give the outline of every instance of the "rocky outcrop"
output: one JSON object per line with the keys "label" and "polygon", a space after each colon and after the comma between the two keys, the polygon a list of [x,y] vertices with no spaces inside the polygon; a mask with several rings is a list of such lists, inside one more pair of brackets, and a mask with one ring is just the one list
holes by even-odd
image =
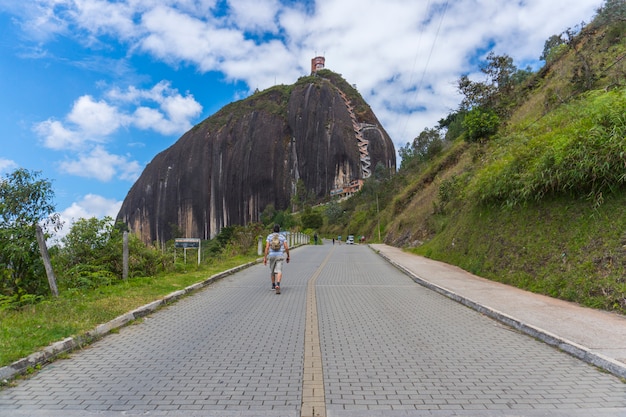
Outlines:
{"label": "rocky outcrop", "polygon": [[269,203],[279,210],[287,209],[299,179],[320,201],[328,199],[332,189],[368,175],[363,169],[363,142],[367,141],[368,164],[373,168],[380,163],[391,171],[395,171],[395,150],[391,140],[361,96],[337,74],[324,69],[317,76],[305,77],[292,86],[276,86],[225,107],[186,133],[171,147],[157,155],[147,166],[126,197],[117,218],[147,242],[163,242],[179,236],[207,239],[214,237],[224,226],[245,224],[259,221],[260,214]]}

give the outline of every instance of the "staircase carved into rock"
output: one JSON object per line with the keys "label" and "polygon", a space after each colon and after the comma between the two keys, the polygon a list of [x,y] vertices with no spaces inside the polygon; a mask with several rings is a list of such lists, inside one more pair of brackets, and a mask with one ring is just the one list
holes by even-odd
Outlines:
{"label": "staircase carved into rock", "polygon": [[358,122],[352,104],[343,91],[338,90],[340,95],[344,101],[351,118],[360,155],[361,170],[362,178],[365,179],[371,177],[371,162],[368,147],[368,141],[363,136],[363,130],[366,125]]}

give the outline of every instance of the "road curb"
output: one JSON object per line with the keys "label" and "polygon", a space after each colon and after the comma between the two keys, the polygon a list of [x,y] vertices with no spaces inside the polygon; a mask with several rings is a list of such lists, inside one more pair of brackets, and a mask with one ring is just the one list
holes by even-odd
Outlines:
{"label": "road curb", "polygon": [[537,327],[526,323],[520,320],[494,309],[481,304],[445,288],[439,286],[423,279],[407,268],[392,259],[383,253],[369,246],[372,250],[392,265],[404,273],[419,284],[502,323],[549,345],[557,348],[585,362],[600,368],[618,377],[626,379],[626,365],[623,364],[613,359],[592,351],[586,347]]}
{"label": "road curb", "polygon": [[115,330],[125,326],[133,321],[146,316],[166,305],[172,303],[186,295],[201,289],[216,281],[262,262],[262,258],[213,275],[203,281],[189,286],[182,290],[176,291],[161,298],[115,318],[108,322],[100,325],[80,336],[70,337],[54,343],[41,350],[11,364],[0,368],[0,382],[5,382],[19,375],[23,375],[48,363],[60,356],[81,348],[105,336]]}

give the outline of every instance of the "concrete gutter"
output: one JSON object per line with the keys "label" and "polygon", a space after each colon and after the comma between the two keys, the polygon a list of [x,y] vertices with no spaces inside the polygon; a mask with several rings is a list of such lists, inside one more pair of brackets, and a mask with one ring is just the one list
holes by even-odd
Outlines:
{"label": "concrete gutter", "polygon": [[370,244],[370,248],[419,284],[477,311],[506,325],[568,353],[577,358],[619,377],[626,379],[626,364],[622,358],[626,351],[626,317],[592,309],[533,293],[475,276],[456,267],[404,252],[400,249],[387,246]]}

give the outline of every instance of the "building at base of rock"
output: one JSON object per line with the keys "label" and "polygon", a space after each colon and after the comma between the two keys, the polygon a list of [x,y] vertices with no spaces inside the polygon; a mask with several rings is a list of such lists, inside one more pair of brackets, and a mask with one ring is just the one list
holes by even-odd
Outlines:
{"label": "building at base of rock", "polygon": [[352,196],[362,188],[363,184],[363,179],[354,180],[347,184],[344,184],[343,186],[332,189],[330,193],[331,198],[346,199]]}

